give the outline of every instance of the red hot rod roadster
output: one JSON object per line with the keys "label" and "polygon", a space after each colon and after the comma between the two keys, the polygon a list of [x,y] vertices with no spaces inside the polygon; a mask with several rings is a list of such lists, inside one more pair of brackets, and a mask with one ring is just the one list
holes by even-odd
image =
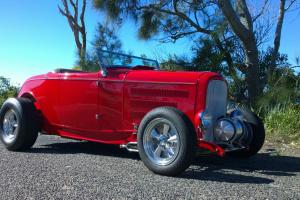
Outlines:
{"label": "red hot rod roadster", "polygon": [[39,132],[45,134],[53,134],[68,138],[118,145],[129,150],[138,152],[144,164],[153,172],[164,175],[176,175],[184,171],[191,163],[197,149],[205,149],[220,156],[227,154],[240,157],[248,157],[257,153],[263,145],[265,135],[263,123],[254,113],[245,109],[238,108],[227,110],[227,83],[219,74],[210,72],[174,72],[160,71],[157,61],[138,57],[105,51],[98,51],[100,68],[90,72],[64,69],[58,69],[53,72],[29,78],[22,87],[17,98],[8,99],[2,106],[0,114],[0,138],[8,150],[17,151],[26,150],[33,146],[37,138]]}

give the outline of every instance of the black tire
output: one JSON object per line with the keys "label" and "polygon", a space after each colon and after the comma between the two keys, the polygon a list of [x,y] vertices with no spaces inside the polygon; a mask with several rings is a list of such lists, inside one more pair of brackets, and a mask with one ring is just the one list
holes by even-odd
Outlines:
{"label": "black tire", "polygon": [[[7,149],[13,151],[21,151],[30,149],[34,144],[38,136],[40,124],[39,116],[37,111],[33,103],[30,99],[22,98],[9,98],[3,105],[0,112],[0,136],[1,140]],[[7,112],[13,111],[15,115],[18,125],[15,129],[14,134],[15,132],[15,138],[10,141],[5,140],[4,129],[3,125],[4,123],[4,118]]]}
{"label": "black tire", "polygon": [[[186,115],[180,111],[174,108],[170,107],[161,107],[153,110],[148,113],[142,120],[138,130],[138,138],[137,136],[138,144],[138,148],[140,157],[146,167],[155,173],[168,176],[175,176],[181,173],[187,169],[190,165],[194,157],[196,150],[196,134],[194,128],[192,124]],[[156,119],[164,119],[170,121],[176,129],[180,139],[180,147],[177,155],[172,162],[166,165],[159,165],[151,161],[147,155],[144,148],[143,141],[145,130],[150,122]]]}
{"label": "black tire", "polygon": [[245,108],[239,108],[239,109],[243,115],[245,122],[249,124],[252,129],[252,140],[249,145],[249,148],[247,149],[242,150],[228,153],[228,155],[235,157],[243,158],[247,158],[257,154],[262,147],[264,143],[265,139],[265,131],[263,122],[256,114],[249,110]]}

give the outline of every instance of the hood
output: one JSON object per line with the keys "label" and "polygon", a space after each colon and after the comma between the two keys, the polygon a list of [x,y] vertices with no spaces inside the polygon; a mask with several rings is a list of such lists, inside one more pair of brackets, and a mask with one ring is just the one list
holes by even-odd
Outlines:
{"label": "hood", "polygon": [[36,75],[29,78],[24,82],[26,82],[34,80],[42,79],[46,79],[47,78],[47,74],[43,74],[39,75]]}
{"label": "hood", "polygon": [[132,70],[134,71],[129,71],[126,77],[126,80],[131,81],[155,82],[176,83],[187,83],[196,84],[199,79],[203,79],[207,80],[213,78],[222,79],[221,75],[217,73],[211,72],[197,72],[177,71],[172,71],[174,72],[166,71],[146,70]]}

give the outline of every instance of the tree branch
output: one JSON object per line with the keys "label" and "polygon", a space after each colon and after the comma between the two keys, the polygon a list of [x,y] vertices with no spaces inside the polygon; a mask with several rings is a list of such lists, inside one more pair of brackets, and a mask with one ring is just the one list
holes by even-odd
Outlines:
{"label": "tree branch", "polygon": [[83,4],[80,18],[81,22],[81,29],[83,48],[85,52],[86,49],[86,34],[85,19],[84,21],[85,16],[86,4],[86,0],[83,0]]}
{"label": "tree branch", "polygon": [[139,10],[151,10],[151,9],[159,12],[171,15],[176,16],[186,21],[187,22],[199,32],[207,34],[211,34],[213,32],[210,30],[205,29],[200,26],[197,25],[193,20],[183,13],[179,11],[177,9],[173,11],[165,9],[161,8],[163,7],[158,7],[157,5],[152,4],[145,6],[143,6],[135,7]]}
{"label": "tree branch", "polygon": [[[86,0],[83,0],[82,11],[80,18],[81,26],[78,21],[79,9],[79,0],[73,1],[75,0],[61,0],[62,4],[64,8],[61,8],[59,5],[58,8],[59,12],[66,18],[73,33],[75,41],[78,51],[80,58],[84,58],[85,57],[86,49],[86,35],[84,19],[86,6]],[[69,4],[70,4],[74,12],[73,16],[69,9]],[[80,39],[80,35],[81,37],[81,42]]]}
{"label": "tree branch", "polygon": [[247,41],[248,38],[250,33],[248,29],[242,24],[232,6],[231,2],[227,0],[218,0],[219,4],[219,6],[227,19],[230,23],[231,26],[234,31],[238,36],[240,38],[244,41]]}
{"label": "tree branch", "polygon": [[253,31],[253,27],[252,18],[247,5],[245,1],[246,0],[237,0],[237,11],[240,16],[239,15],[241,23],[245,26],[248,30]]}
{"label": "tree branch", "polygon": [[174,40],[177,40],[188,35],[189,35],[199,32],[197,31],[191,31],[189,32],[184,32],[175,34],[171,34],[171,38]]}
{"label": "tree branch", "polygon": [[288,11],[291,7],[297,0],[291,0],[290,4],[285,8],[285,11]]}
{"label": "tree branch", "polygon": [[173,0],[173,7],[175,12],[175,16],[176,15],[180,17],[186,21],[197,30],[200,32],[207,34],[211,34],[212,32],[213,31],[209,30],[203,28],[196,23],[190,18],[185,14],[179,11],[178,7],[177,6],[178,0]]}
{"label": "tree branch", "polygon": [[252,22],[254,22],[263,15],[265,11],[268,4],[269,0],[265,0],[263,5],[259,13],[255,16],[253,18]]}

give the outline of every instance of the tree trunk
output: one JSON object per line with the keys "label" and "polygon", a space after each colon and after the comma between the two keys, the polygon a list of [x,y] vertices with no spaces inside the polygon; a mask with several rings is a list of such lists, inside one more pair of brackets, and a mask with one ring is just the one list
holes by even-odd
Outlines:
{"label": "tree trunk", "polygon": [[272,76],[274,69],[275,71],[276,66],[276,62],[278,55],[280,44],[282,28],[284,19],[285,11],[285,4],[286,0],[280,0],[280,3],[279,14],[276,29],[275,33],[274,44],[273,50],[271,58],[271,64],[268,68],[267,77],[268,80],[267,80],[269,83]]}
{"label": "tree trunk", "polygon": [[218,4],[224,15],[226,17],[234,32],[239,38],[243,44],[244,50],[246,56],[245,60],[246,70],[246,79],[248,91],[248,100],[250,105],[255,105],[257,99],[262,92],[262,88],[260,87],[259,74],[259,58],[257,45],[256,40],[253,29],[253,25],[251,16],[245,0],[236,0],[237,5],[236,11],[233,7],[231,1],[225,0],[218,0]]}
{"label": "tree trunk", "polygon": [[[78,18],[79,14],[79,0],[73,1],[75,0],[61,0],[62,2],[63,7],[62,9],[59,5],[58,8],[60,13],[64,16],[65,16],[73,33],[80,61],[80,63],[84,63],[85,62],[86,54],[86,35],[85,18],[86,4],[86,0],[82,0],[82,5],[80,19],[80,23]],[[71,13],[70,9],[69,9],[70,5],[73,10]]]}
{"label": "tree trunk", "polygon": [[244,45],[245,53],[246,59],[245,57],[246,71],[246,79],[248,91],[249,104],[254,105],[254,104],[259,96],[260,96],[262,92],[262,88],[260,87],[259,72],[259,60],[258,51],[257,47],[255,43],[249,43],[251,44],[246,44]]}

